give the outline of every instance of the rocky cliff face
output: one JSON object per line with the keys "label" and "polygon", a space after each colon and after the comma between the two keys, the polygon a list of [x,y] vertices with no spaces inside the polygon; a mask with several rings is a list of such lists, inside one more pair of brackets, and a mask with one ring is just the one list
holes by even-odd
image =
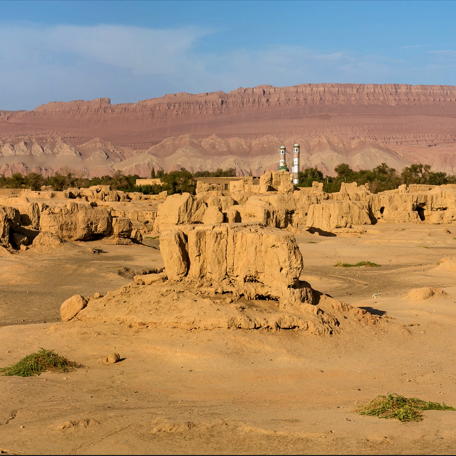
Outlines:
{"label": "rocky cliff face", "polygon": [[290,87],[276,87],[265,85],[252,88],[240,88],[227,93],[221,91],[209,93],[195,94],[181,93],[165,95],[164,97],[140,101],[134,104],[111,105],[109,97],[88,101],[54,102],[43,105],[24,115],[28,117],[44,113],[102,113],[137,113],[141,111],[157,119],[221,114],[231,111],[246,112],[263,108],[279,108],[296,106],[355,105],[406,106],[431,105],[446,105],[456,102],[456,86],[417,86],[393,84],[303,84]]}
{"label": "rocky cliff face", "polygon": [[[146,153],[146,161],[166,170],[189,161],[194,169],[208,169],[225,163],[220,157],[231,157],[231,161],[246,172],[253,167],[245,161],[260,160],[274,153],[279,144],[294,137],[314,156],[309,163],[331,171],[341,156],[349,157],[358,154],[358,158],[352,159],[353,165],[366,166],[372,161],[373,154],[394,166],[419,161],[434,164],[436,168],[450,172],[456,167],[456,86],[437,86],[334,84],[304,84],[291,87],[260,86],[253,88],[240,88],[229,93],[219,92],[196,94],[179,93],[135,103],[112,105],[108,97],[89,101],[53,102],[40,106],[32,111],[7,112],[0,110],[0,164],[14,164],[17,156],[50,157],[45,148],[33,150],[19,142],[26,137],[60,137],[67,145],[62,148],[52,145],[58,158],[67,153],[73,157],[73,161],[91,159],[91,163],[85,164],[86,168],[120,166],[125,161],[138,172],[146,169],[138,158]],[[93,138],[101,138],[110,145],[108,149]],[[183,148],[180,137],[192,137]]]}

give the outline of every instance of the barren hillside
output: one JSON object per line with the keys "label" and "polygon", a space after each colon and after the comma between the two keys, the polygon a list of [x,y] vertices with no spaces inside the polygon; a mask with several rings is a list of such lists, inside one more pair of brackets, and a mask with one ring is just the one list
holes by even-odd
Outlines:
{"label": "barren hillside", "polygon": [[[53,102],[40,106],[32,111],[0,112],[1,166],[29,169],[34,167],[58,169],[62,165],[49,155],[37,165],[31,153],[28,158],[2,151],[7,143],[14,145],[24,138],[59,138],[70,145],[80,149],[78,166],[96,174],[117,168],[145,174],[154,166],[170,169],[178,165],[195,169],[211,169],[218,166],[237,166],[239,173],[251,171],[258,172],[275,164],[275,152],[280,143],[299,140],[305,147],[304,165],[316,166],[325,171],[331,171],[336,164],[345,161],[358,168],[368,167],[383,161],[399,168],[413,162],[431,163],[435,169],[451,172],[456,171],[456,86],[369,85],[347,84],[303,84],[298,86],[278,88],[267,86],[235,90],[229,93],[220,92],[196,94],[179,93],[135,103],[112,105],[108,98],[87,101]],[[94,138],[99,138],[110,145],[107,150],[98,139],[93,143]],[[68,166],[75,167],[77,163],[69,160]]]}

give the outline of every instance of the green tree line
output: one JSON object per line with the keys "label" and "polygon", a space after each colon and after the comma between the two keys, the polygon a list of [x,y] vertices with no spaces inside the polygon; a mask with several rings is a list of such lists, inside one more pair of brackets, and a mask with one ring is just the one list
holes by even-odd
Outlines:
{"label": "green tree line", "polygon": [[456,176],[447,174],[443,172],[433,172],[430,165],[417,164],[413,164],[403,169],[401,173],[398,172],[384,163],[370,170],[362,170],[356,171],[352,170],[348,164],[343,163],[339,165],[334,169],[336,176],[324,176],[322,172],[315,168],[309,168],[299,173],[299,187],[311,187],[313,181],[322,182],[324,191],[327,192],[339,192],[343,182],[350,183],[356,182],[359,185],[369,184],[370,190],[374,193],[395,189],[404,184],[420,184],[433,185],[456,184]]}
{"label": "green tree line", "polygon": [[[10,177],[0,176],[0,188],[28,188],[34,190],[40,190],[42,186],[49,186],[56,191],[66,190],[71,187],[86,188],[96,185],[110,185],[112,189],[128,192],[141,192],[145,194],[157,194],[165,190],[169,194],[188,192],[194,195],[196,187],[195,177],[236,177],[235,169],[231,168],[227,170],[218,169],[214,172],[200,171],[192,173],[182,168],[179,170],[166,173],[161,170],[151,173],[151,178],[159,178],[162,184],[141,186],[136,186],[136,179],[141,178],[137,175],[124,175],[121,171],[117,171],[111,176],[107,175],[90,179],[81,177],[70,171],[55,174],[54,176],[46,177],[36,173],[30,173],[26,175],[15,173]],[[343,182],[350,183],[356,182],[359,186],[368,183],[372,192],[376,193],[397,188],[403,184],[422,184],[433,185],[456,184],[456,176],[432,171],[430,165],[414,164],[403,169],[401,173],[383,163],[371,170],[353,171],[348,164],[342,163],[334,169],[336,176],[326,176],[316,168],[309,168],[299,172],[299,187],[311,187],[314,181],[323,183],[324,192],[339,192]]]}
{"label": "green tree line", "polygon": [[8,177],[0,174],[0,188],[25,188],[35,190],[40,190],[42,186],[50,186],[55,191],[62,191],[72,187],[83,188],[87,188],[96,185],[110,185],[112,189],[127,192],[141,192],[145,194],[157,194],[166,190],[170,194],[186,192],[195,193],[196,185],[195,177],[235,177],[236,173],[234,167],[227,170],[218,169],[214,172],[204,171],[200,171],[192,173],[182,168],[179,170],[166,173],[161,170],[157,171],[153,170],[151,174],[151,178],[160,178],[162,184],[141,186],[136,186],[136,180],[141,178],[139,175],[124,175],[121,171],[117,171],[111,176],[107,175],[100,177],[90,178],[83,178],[68,170],[62,173],[55,173],[55,176],[45,177],[36,173],[30,173],[26,175],[19,173],[15,173]]}

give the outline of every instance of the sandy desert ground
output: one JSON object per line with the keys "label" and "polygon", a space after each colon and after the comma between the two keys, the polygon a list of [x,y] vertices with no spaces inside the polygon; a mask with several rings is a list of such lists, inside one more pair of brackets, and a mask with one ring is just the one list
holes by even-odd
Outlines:
{"label": "sandy desert ground", "polygon": [[[302,278],[323,293],[382,317],[378,325],[347,323],[342,331],[323,337],[300,331],[166,329],[114,323],[59,322],[60,303],[77,292],[85,296],[115,290],[130,282],[137,271],[163,266],[157,240],[145,239],[145,245],[123,246],[107,245],[99,241],[75,243],[51,254],[38,254],[31,250],[0,260],[2,282],[0,290],[0,366],[8,366],[43,346],[82,364],[81,368],[69,373],[46,373],[33,378],[0,377],[0,451],[7,454],[170,454],[174,453],[347,454],[454,454],[456,412],[443,411],[424,412],[424,420],[415,424],[358,415],[355,408],[381,394],[394,392],[455,406],[456,273],[437,265],[442,258],[456,256],[456,230],[454,226],[406,224],[377,224],[363,232],[324,237],[305,232],[296,236],[305,263]],[[421,300],[404,298],[410,289],[428,286],[441,288],[449,295]],[[382,265],[378,268],[335,268],[337,262],[355,263],[368,260]],[[122,361],[105,367],[97,359],[112,352],[120,352]],[[154,286],[149,286],[150,300],[154,299]]]}

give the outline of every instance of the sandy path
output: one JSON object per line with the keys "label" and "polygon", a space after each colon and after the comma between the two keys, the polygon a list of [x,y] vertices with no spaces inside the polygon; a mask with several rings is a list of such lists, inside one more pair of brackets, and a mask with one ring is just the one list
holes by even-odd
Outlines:
{"label": "sandy path", "polygon": [[[29,250],[20,254],[0,258],[0,275],[2,279],[0,286],[0,326],[15,324],[26,324],[42,322],[56,322],[60,320],[59,307],[62,302],[77,293],[88,296],[98,292],[104,294],[110,290],[116,289],[130,282],[135,271],[147,268],[163,267],[163,263],[158,248],[158,241],[146,241],[146,245],[116,246],[97,241],[89,242],[79,242],[56,251],[42,254]],[[101,252],[94,255],[93,250]]]}

